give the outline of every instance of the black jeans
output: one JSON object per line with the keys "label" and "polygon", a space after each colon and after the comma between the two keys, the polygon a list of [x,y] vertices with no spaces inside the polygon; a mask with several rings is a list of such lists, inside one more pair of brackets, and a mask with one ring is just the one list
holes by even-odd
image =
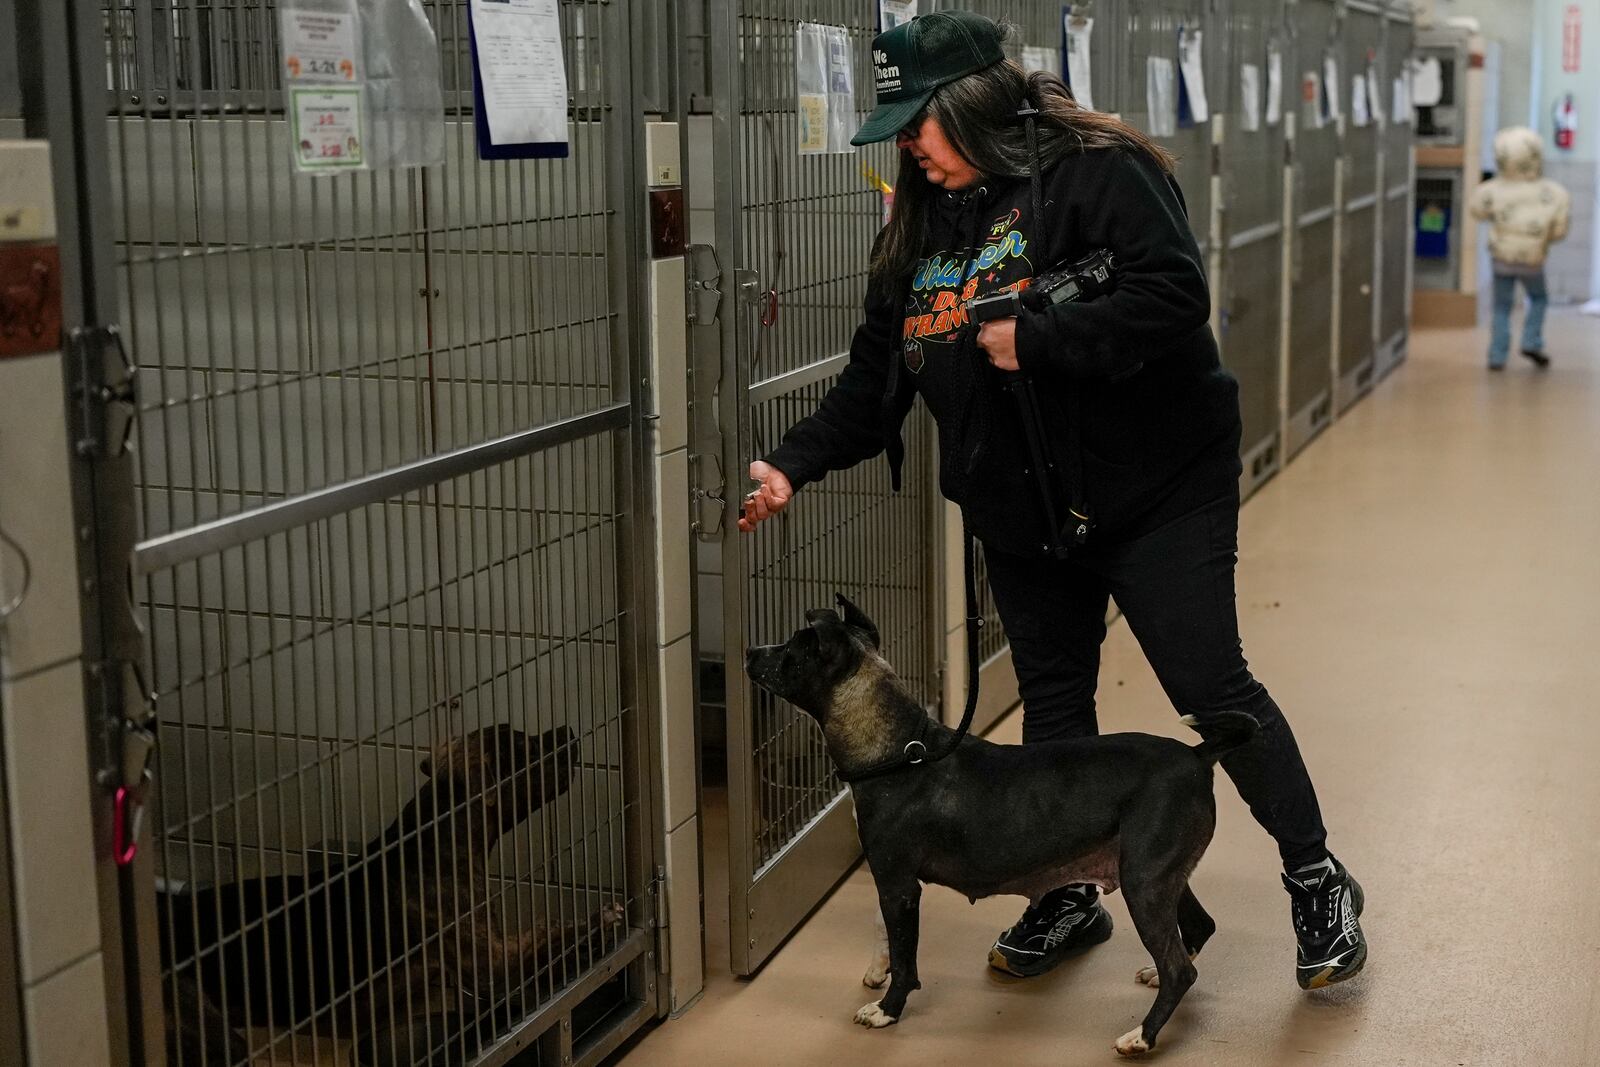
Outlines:
{"label": "black jeans", "polygon": [[1114,597],[1166,693],[1179,712],[1204,719],[1208,713],[1237,709],[1253,715],[1261,727],[1255,742],[1229,755],[1221,763],[1257,820],[1275,840],[1288,870],[1316,862],[1326,855],[1325,832],[1315,792],[1290,727],[1266,689],[1249,673],[1239,636],[1234,587],[1239,501],[1236,481],[1211,493],[1177,492],[1173,503],[1117,543],[1085,546],[1066,561],[1024,558],[985,548],[988,580],[1010,644],[1024,708],[1024,744],[1097,734],[1095,695],[1109,597]]}

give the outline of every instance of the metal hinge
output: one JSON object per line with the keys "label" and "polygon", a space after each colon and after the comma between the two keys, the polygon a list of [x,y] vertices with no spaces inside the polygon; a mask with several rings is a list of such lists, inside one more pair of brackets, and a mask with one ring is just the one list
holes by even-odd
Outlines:
{"label": "metal hinge", "polygon": [[691,324],[705,326],[718,322],[722,297],[720,261],[714,246],[701,244],[691,244],[686,249],[687,321]]}
{"label": "metal hinge", "polygon": [[[80,384],[77,394],[83,409],[84,436],[75,445],[76,453],[82,458],[116,459],[128,451],[137,413],[136,396],[137,369],[131,360],[119,329],[114,323],[101,326],[75,328],[68,334],[68,344],[78,366]],[[108,361],[108,353],[115,352],[116,361]]]}
{"label": "metal hinge", "polygon": [[691,505],[693,516],[691,528],[701,540],[711,542],[721,539],[726,508],[726,480],[720,455],[712,453],[690,453],[692,487],[691,492]]}
{"label": "metal hinge", "polygon": [[668,937],[670,925],[667,892],[666,872],[664,866],[658,864],[654,870],[654,877],[648,888],[653,904],[652,922],[655,931],[657,972],[665,975],[670,970]]}

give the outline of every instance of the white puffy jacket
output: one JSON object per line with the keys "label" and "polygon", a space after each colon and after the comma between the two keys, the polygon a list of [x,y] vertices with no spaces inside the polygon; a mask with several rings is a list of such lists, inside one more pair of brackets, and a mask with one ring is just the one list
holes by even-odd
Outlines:
{"label": "white puffy jacket", "polygon": [[1549,244],[1566,238],[1570,213],[1570,195],[1560,184],[1542,177],[1542,141],[1536,132],[1523,126],[1501,130],[1493,140],[1499,176],[1477,187],[1468,208],[1474,218],[1491,223],[1489,242],[1492,257],[1498,262],[1514,266],[1539,267],[1545,262]]}

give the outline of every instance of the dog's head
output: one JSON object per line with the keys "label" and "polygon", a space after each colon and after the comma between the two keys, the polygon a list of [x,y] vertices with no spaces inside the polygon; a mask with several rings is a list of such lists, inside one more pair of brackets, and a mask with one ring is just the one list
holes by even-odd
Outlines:
{"label": "dog's head", "polygon": [[835,597],[844,614],[823,608],[806,612],[806,624],[782,644],[752,648],[746,653],[745,671],[754,684],[804,710],[827,729],[831,718],[842,705],[841,690],[855,691],[869,676],[873,685],[889,673],[879,654],[880,636],[875,623],[841,593]]}
{"label": "dog's head", "polygon": [[419,791],[417,800],[428,810],[423,815],[447,820],[465,815],[470,828],[493,827],[499,835],[509,831],[540,807],[566,791],[570,783],[578,745],[571,730],[562,725],[534,737],[502,723],[439,744],[418,768],[429,780]]}

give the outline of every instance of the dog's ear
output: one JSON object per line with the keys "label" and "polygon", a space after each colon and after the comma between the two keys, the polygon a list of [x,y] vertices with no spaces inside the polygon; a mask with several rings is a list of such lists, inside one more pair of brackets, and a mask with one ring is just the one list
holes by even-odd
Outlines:
{"label": "dog's ear", "polygon": [[881,647],[881,638],[875,623],[851,601],[841,593],[836,593],[836,602],[842,608],[844,621],[847,627],[858,632],[873,649]]}
{"label": "dog's ear", "polygon": [[806,611],[805,618],[808,626],[815,627],[820,624],[839,621],[839,616],[834,612],[828,609],[811,609]]}
{"label": "dog's ear", "polygon": [[432,767],[432,756],[424,757],[418,769],[421,774],[430,778],[433,772]]}

